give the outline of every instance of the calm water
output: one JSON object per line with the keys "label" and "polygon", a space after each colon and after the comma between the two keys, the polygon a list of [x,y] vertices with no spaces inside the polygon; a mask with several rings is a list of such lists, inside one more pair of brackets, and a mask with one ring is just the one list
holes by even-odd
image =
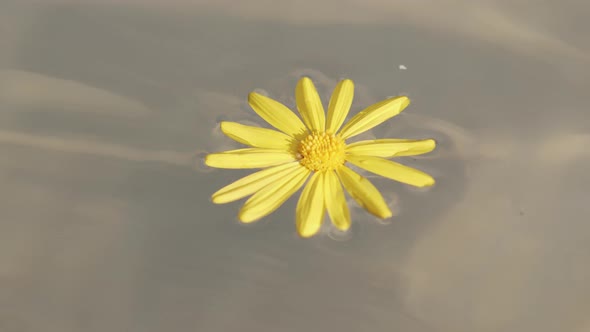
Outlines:
{"label": "calm water", "polygon": [[[87,1],[34,4],[2,0],[0,7],[0,332],[150,331],[531,331],[590,332],[590,175],[590,122],[588,96],[590,81],[589,5],[574,1],[407,1],[323,1],[306,1],[284,7],[257,0],[242,4],[232,1],[160,5],[137,1],[122,5]],[[404,113],[369,133],[368,137],[434,137],[440,142],[436,153],[402,161],[436,176],[437,185],[429,190],[417,190],[381,178],[372,179],[388,199],[397,216],[384,225],[355,207],[351,234],[336,235],[329,229],[309,241],[297,238],[294,225],[294,200],[255,225],[239,225],[236,216],[241,202],[220,206],[210,203],[210,193],[248,172],[205,169],[199,162],[200,154],[239,146],[221,135],[216,125],[223,119],[262,124],[246,104],[246,93],[259,88],[291,106],[297,77],[311,75],[326,99],[338,78],[351,77],[358,87],[352,113],[389,95],[406,94],[414,101]]]}

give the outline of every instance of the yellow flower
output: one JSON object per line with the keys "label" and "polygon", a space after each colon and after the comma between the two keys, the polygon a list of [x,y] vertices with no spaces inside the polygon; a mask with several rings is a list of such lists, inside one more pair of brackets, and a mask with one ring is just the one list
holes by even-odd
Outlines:
{"label": "yellow flower", "polygon": [[233,122],[221,122],[221,130],[226,136],[251,147],[206,155],[205,163],[210,167],[234,169],[267,168],[238,180],[212,194],[212,201],[218,204],[231,202],[251,195],[239,212],[239,219],[245,223],[251,223],[273,212],[306,183],[296,207],[296,228],[301,237],[311,237],[319,231],[326,211],[335,227],[343,231],[349,230],[351,222],[343,188],[367,211],[380,218],[390,218],[392,213],[380,193],[370,181],[347,167],[348,163],[387,178],[418,187],[432,186],[436,181],[426,173],[385,159],[393,157],[418,155],[432,151],[437,143],[433,140],[385,139],[368,140],[347,144],[347,140],[376,126],[400,113],[411,102],[404,96],[390,98],[370,106],[353,117],[341,128],[352,103],[354,91],[353,81],[347,79],[340,81],[334,89],[328,108],[327,119],[320,98],[312,81],[306,76],[298,81],[295,93],[297,106],[301,119],[284,105],[272,99],[254,92],[250,93],[248,101],[254,111],[277,130],[248,126]]}

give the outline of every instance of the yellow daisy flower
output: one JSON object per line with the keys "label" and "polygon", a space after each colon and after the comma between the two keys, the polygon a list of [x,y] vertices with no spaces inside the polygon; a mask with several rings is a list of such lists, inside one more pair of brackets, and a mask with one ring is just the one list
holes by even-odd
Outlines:
{"label": "yellow daisy flower", "polygon": [[255,92],[249,93],[248,102],[255,112],[277,130],[244,125],[233,122],[221,122],[221,130],[226,136],[251,147],[206,155],[205,164],[211,167],[233,169],[266,168],[225,186],[212,195],[213,202],[218,204],[231,202],[251,195],[239,212],[239,220],[244,223],[251,223],[273,212],[308,181],[301,194],[296,209],[296,228],[301,237],[311,237],[319,231],[326,211],[335,227],[343,231],[349,230],[351,222],[343,188],[367,211],[380,218],[389,218],[392,214],[381,194],[369,180],[347,167],[348,163],[384,177],[418,187],[432,186],[436,181],[424,172],[384,159],[393,157],[419,155],[432,151],[437,143],[433,140],[387,139],[368,140],[347,144],[346,140],[367,131],[400,113],[410,102],[407,97],[401,96],[387,99],[370,106],[353,117],[341,128],[352,103],[354,92],[353,82],[347,79],[340,81],[335,88],[329,102],[327,119],[318,93],[310,78],[302,77],[296,87],[296,103],[301,119],[281,103]]}

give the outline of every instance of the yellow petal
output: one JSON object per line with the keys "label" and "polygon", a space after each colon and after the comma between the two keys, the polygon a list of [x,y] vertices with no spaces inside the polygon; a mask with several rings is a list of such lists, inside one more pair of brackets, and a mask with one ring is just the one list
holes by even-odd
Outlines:
{"label": "yellow petal", "polygon": [[347,161],[355,165],[368,171],[387,178],[404,183],[418,187],[434,186],[435,180],[430,175],[418,170],[401,164],[377,157],[364,156],[348,155],[346,158]]}
{"label": "yellow petal", "polygon": [[332,222],[339,230],[344,231],[349,230],[351,222],[349,210],[343,190],[337,175],[332,171],[327,171],[324,176],[324,203]]}
{"label": "yellow petal", "polygon": [[255,193],[270,184],[282,178],[291,172],[297,167],[301,167],[298,161],[282,165],[271,167],[246,176],[220,189],[211,196],[214,203],[219,204],[231,202]]}
{"label": "yellow petal", "polygon": [[248,95],[248,101],[250,105],[256,113],[271,125],[292,137],[296,137],[305,134],[307,130],[299,117],[284,105],[268,97],[253,92]]}
{"label": "yellow petal", "polygon": [[254,147],[261,148],[284,150],[290,150],[294,140],[289,136],[281,132],[270,129],[244,125],[234,122],[227,122],[223,121],[220,125],[222,132],[229,137],[240,143]]}
{"label": "yellow petal", "polygon": [[244,204],[239,213],[239,219],[245,223],[251,223],[273,212],[281,205],[303,185],[310,172],[306,167],[295,167],[281,178],[270,184],[250,197]]}
{"label": "yellow petal", "polygon": [[392,213],[377,188],[366,178],[353,171],[349,168],[345,166],[337,168],[337,173],[342,183],[347,191],[355,200],[358,204],[372,214],[380,218],[388,218],[392,216]]}
{"label": "yellow petal", "polygon": [[298,202],[296,210],[296,226],[300,236],[306,238],[315,235],[319,230],[321,226],[324,214],[324,199],[323,195],[324,184],[323,173],[317,171],[310,179],[303,191]]}
{"label": "yellow petal", "polygon": [[302,77],[297,84],[295,93],[296,95],[296,102],[298,110],[302,117],[304,122],[311,131],[323,132],[325,129],[325,115],[323,105],[316,89],[310,78],[306,77]]}
{"label": "yellow petal", "polygon": [[332,134],[336,133],[344,121],[350,109],[353,100],[354,92],[354,86],[353,81],[346,79],[338,83],[333,92],[329,103],[327,124],[326,125],[326,129],[327,133]]}
{"label": "yellow petal", "polygon": [[350,154],[357,155],[371,156],[388,158],[392,157],[409,156],[420,155],[433,151],[436,145],[436,141],[432,139],[419,140],[403,139],[379,139],[375,140],[369,140],[356,142],[346,146],[346,152]]}
{"label": "yellow petal", "polygon": [[376,126],[398,114],[402,111],[409,105],[410,101],[407,97],[403,96],[395,97],[382,101],[370,106],[352,118],[343,128],[340,133],[342,138],[346,139],[362,133]]}
{"label": "yellow petal", "polygon": [[286,151],[257,148],[248,148],[243,149],[233,150],[217,153],[208,154],[205,159],[205,164],[211,167],[233,169],[237,169],[260,168],[278,165],[296,160],[292,153]]}

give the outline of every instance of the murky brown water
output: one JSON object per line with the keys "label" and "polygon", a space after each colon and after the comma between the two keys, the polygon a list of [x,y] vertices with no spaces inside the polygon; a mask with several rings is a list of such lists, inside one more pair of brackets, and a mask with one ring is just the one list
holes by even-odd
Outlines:
{"label": "murky brown water", "polygon": [[[573,1],[376,1],[305,1],[279,5],[257,0],[158,4],[154,1],[102,2],[85,1],[3,2],[0,8],[0,332],[44,331],[473,331],[590,332],[590,189],[590,124],[588,94],[590,79],[589,5]],[[239,203],[219,206],[210,203],[210,193],[247,172],[205,169],[198,164],[198,154],[238,146],[222,136],[216,126],[221,119],[261,123],[246,104],[246,93],[258,88],[291,105],[294,85],[301,74],[311,75],[326,97],[341,76],[354,79],[357,89],[353,112],[390,95],[408,94],[413,102],[403,114],[367,134],[376,137],[434,137],[440,142],[436,153],[403,161],[436,176],[437,186],[422,192],[384,179],[374,178],[394,209],[397,217],[383,224],[354,207],[352,233],[335,237],[329,229],[309,241],[295,236],[293,200],[258,224],[243,226],[236,221]]]}

